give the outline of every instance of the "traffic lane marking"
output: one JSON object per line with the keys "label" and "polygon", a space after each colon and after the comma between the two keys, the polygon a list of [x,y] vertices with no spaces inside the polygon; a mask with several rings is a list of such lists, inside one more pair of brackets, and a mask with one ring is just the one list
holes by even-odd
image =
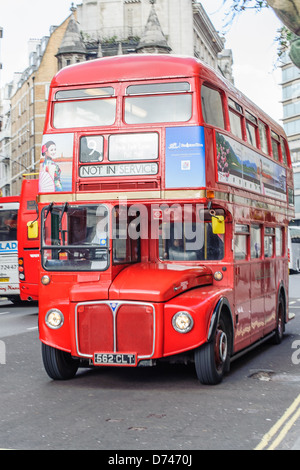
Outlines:
{"label": "traffic lane marking", "polygon": [[[283,415],[274,425],[263,437],[261,441],[254,450],[264,450],[267,446],[267,450],[273,450],[277,447],[285,437],[290,429],[300,416],[300,393],[298,396],[286,411]],[[269,445],[269,443],[274,437],[274,441]],[[275,437],[278,432],[279,434]]]}

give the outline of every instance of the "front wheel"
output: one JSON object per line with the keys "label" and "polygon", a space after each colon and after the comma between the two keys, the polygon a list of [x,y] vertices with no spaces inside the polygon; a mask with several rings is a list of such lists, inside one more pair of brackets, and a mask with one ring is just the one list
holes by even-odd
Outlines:
{"label": "front wheel", "polygon": [[196,372],[198,379],[202,384],[213,385],[220,383],[222,381],[224,374],[229,368],[230,354],[229,349],[230,351],[229,331],[223,318],[221,316],[213,340],[196,349],[194,355]]}
{"label": "front wheel", "polygon": [[59,350],[50,346],[46,345],[42,342],[42,353],[43,363],[46,371],[50,378],[57,380],[67,380],[72,378],[75,376],[79,366],[79,360],[73,359],[71,355],[65,351]]}

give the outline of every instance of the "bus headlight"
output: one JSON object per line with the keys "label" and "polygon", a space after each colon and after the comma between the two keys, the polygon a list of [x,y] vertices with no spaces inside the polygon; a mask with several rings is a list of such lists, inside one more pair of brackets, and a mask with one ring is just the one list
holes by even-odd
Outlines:
{"label": "bus headlight", "polygon": [[61,311],[57,309],[52,309],[48,311],[45,318],[45,321],[48,327],[52,329],[58,329],[63,325],[64,321],[64,317]]}
{"label": "bus headlight", "polygon": [[221,281],[223,278],[223,274],[219,271],[218,271],[214,273],[214,279],[217,281]]}
{"label": "bus headlight", "polygon": [[41,279],[41,283],[44,285],[48,285],[50,282],[50,277],[47,275],[43,275]]}
{"label": "bus headlight", "polygon": [[172,319],[172,325],[175,330],[180,333],[186,333],[190,331],[193,327],[194,322],[192,317],[189,313],[184,311],[180,311],[175,314]]}

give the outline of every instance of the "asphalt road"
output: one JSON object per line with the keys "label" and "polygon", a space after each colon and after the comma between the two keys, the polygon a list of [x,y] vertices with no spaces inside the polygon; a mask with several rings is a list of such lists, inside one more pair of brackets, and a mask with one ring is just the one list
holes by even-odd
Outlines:
{"label": "asphalt road", "polygon": [[[296,317],[288,324],[283,342],[276,346],[265,344],[232,363],[231,371],[220,385],[211,387],[198,384],[193,366],[164,365],[151,368],[124,369],[114,368],[102,368],[95,370],[81,370],[74,380],[63,382],[51,381],[44,370],[41,358],[41,351],[37,328],[37,315],[38,309],[36,305],[14,306],[8,302],[0,301],[0,361],[0,449],[63,450],[106,450],[103,459],[121,459],[124,452],[133,457],[139,451],[150,451],[154,455],[170,454],[193,456],[194,450],[245,450],[270,448],[290,450],[300,448],[300,407],[299,403],[300,377],[300,276],[291,276],[290,306]],[[127,463],[136,466],[147,466],[152,462],[142,454],[144,461],[133,460]],[[3,347],[5,351],[5,364],[3,360]]]}

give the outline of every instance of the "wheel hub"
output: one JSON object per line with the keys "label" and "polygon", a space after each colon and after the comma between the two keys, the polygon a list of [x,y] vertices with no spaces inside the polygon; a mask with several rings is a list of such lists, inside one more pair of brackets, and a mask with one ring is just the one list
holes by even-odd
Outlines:
{"label": "wheel hub", "polygon": [[216,333],[215,348],[215,356],[216,364],[217,366],[221,366],[225,362],[227,355],[227,337],[225,332],[221,330],[218,329]]}

